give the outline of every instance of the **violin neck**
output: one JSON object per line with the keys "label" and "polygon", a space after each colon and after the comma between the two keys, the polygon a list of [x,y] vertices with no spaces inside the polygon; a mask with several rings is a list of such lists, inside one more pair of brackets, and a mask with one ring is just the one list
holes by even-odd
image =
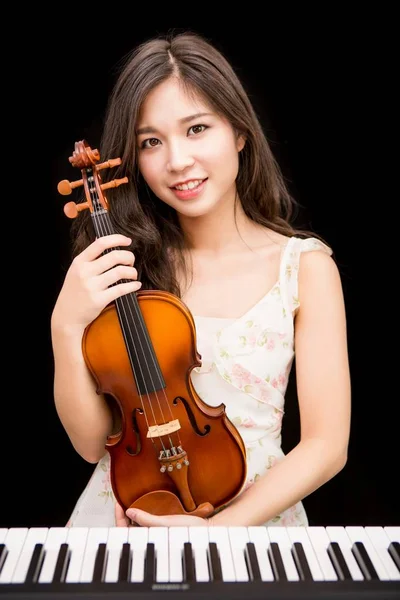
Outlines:
{"label": "violin neck", "polygon": [[[166,386],[150,336],[135,292],[133,292],[117,298],[115,303],[127,351],[139,394],[144,395],[152,393],[162,389]],[[91,214],[96,235],[100,237],[114,233],[108,212],[102,207]],[[119,280],[115,285],[129,280]]]}

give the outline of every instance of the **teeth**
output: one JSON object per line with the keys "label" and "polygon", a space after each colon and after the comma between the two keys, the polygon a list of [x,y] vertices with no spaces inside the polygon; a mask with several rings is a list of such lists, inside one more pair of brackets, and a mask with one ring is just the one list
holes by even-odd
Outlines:
{"label": "teeth", "polygon": [[188,184],[184,184],[176,186],[176,189],[181,190],[187,190],[192,189],[199,186],[203,181],[204,180],[192,180],[194,181],[190,181]]}

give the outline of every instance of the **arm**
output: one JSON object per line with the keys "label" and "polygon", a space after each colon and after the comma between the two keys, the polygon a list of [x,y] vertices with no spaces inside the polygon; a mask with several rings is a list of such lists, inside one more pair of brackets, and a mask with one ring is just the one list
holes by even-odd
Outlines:
{"label": "arm", "polygon": [[[69,269],[52,314],[51,323],[51,331],[54,361],[54,397],[57,413],[76,451],[87,461],[93,463],[98,462],[104,455],[107,436],[113,433],[113,417],[111,408],[103,395],[97,394],[94,380],[86,365],[82,351],[82,336],[87,325],[92,322],[107,305],[121,295],[138,290],[141,284],[137,280],[137,270],[133,267],[134,257],[131,251],[115,250],[104,252],[120,245],[126,245],[131,242],[125,237],[116,234],[99,238],[74,259]],[[128,282],[115,284],[120,280],[128,279]]]}
{"label": "arm", "polygon": [[346,464],[350,428],[351,394],[347,347],[345,308],[339,272],[332,258],[320,252],[308,252],[301,256],[299,275],[299,289],[300,307],[295,318],[296,371],[301,427],[301,438],[299,444],[263,476],[222,511],[211,518],[211,525],[261,525],[313,492],[337,474]]}
{"label": "arm", "polygon": [[76,451],[88,462],[95,463],[99,461],[105,453],[105,445],[107,436],[112,432],[112,418],[110,409],[103,396],[96,393],[94,382],[86,366],[83,356],[81,346],[83,331],[79,327],[70,329],[62,323],[58,323],[55,316],[52,320],[51,331],[52,335],[54,364],[54,397],[57,413]]}

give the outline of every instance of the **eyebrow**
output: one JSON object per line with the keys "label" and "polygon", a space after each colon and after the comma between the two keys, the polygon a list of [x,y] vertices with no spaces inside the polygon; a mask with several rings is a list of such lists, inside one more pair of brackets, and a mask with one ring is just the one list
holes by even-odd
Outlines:
{"label": "eyebrow", "polygon": [[[182,124],[186,123],[198,118],[206,116],[212,116],[211,113],[204,112],[200,112],[186,117],[181,118],[178,122]],[[136,131],[136,135],[147,134],[151,134],[158,133],[156,129],[152,127],[146,126],[144,127],[138,128]]]}

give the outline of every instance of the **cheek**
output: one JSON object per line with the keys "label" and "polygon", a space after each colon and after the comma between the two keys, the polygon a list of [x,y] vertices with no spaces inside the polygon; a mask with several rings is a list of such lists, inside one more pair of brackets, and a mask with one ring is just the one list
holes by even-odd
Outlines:
{"label": "cheek", "polygon": [[231,183],[231,180],[236,178],[239,166],[239,162],[238,153],[235,147],[229,143],[215,147],[209,155],[207,163],[210,167],[210,173],[215,177],[217,177],[220,182],[225,181]]}
{"label": "cheek", "polygon": [[139,169],[143,177],[148,184],[152,188],[157,185],[158,177],[160,173],[160,169],[157,163],[156,157],[153,155],[152,157],[146,156],[142,158],[139,158],[138,163]]}
{"label": "cheek", "polygon": [[218,169],[223,169],[224,172],[232,171],[237,169],[238,161],[238,151],[235,144],[235,141],[229,133],[222,131],[219,135],[214,137],[213,142],[205,144],[202,155],[206,159],[207,164],[215,167],[218,166]]}

